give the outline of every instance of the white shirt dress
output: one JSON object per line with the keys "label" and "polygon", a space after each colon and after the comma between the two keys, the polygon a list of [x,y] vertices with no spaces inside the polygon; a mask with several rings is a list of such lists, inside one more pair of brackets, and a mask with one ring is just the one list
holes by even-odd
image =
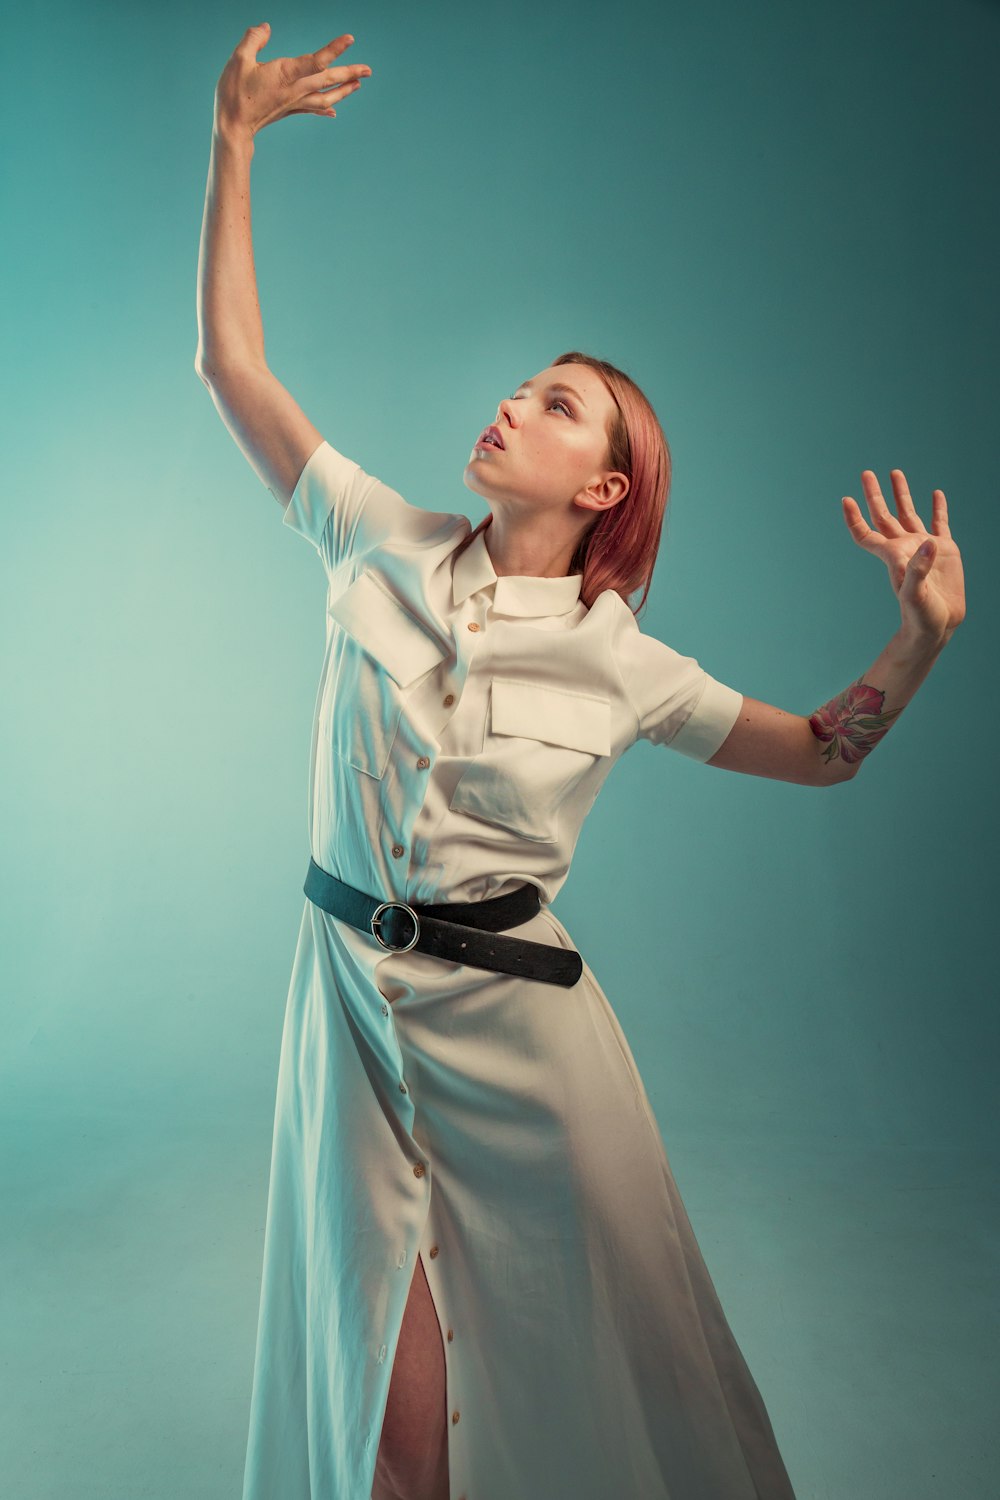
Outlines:
{"label": "white shirt dress", "polygon": [[707,761],[738,717],[742,695],[639,628],[630,610],[612,590],[583,605],[579,577],[496,577],[482,534],[457,554],[473,527],[463,514],[430,512],[408,502],[324,441],[307,460],[283,523],[314,545],[327,573],[326,647],[310,742],[309,850],[319,866],[373,896],[415,903],[478,900],[536,884],[543,906],[516,937],[579,949],[584,973],[573,988],[495,973],[420,953],[387,954],[371,936],[336,919],[305,898],[282,1032],[243,1500],[369,1500],[399,1331],[419,1253],[438,1314],[446,1364],[450,1500],[795,1500],[764,1403],[716,1298],[628,1042],[581,949],[549,908],[563,884],[583,820],[617,758],[641,737]]}

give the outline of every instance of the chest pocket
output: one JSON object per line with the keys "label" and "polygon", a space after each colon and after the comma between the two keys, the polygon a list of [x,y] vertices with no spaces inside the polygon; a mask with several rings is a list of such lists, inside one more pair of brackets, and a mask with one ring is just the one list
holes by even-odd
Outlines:
{"label": "chest pocket", "polygon": [[[471,762],[456,785],[450,808],[513,832],[533,842],[554,842],[559,838],[558,815],[564,803],[596,769],[594,795],[601,779],[600,761],[611,754],[611,713],[608,699],[495,676],[491,686],[490,719],[482,756]],[[592,799],[581,809],[581,821]]]}
{"label": "chest pocket", "polygon": [[364,572],[326,610],[336,625],[327,691],[320,718],[320,729],[336,754],[356,769],[377,779],[383,776],[398,726],[405,689],[438,664],[447,652],[370,572]]}

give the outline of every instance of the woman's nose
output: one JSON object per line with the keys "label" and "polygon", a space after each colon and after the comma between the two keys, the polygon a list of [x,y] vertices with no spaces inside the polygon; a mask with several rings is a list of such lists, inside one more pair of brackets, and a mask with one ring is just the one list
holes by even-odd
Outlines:
{"label": "woman's nose", "polygon": [[513,406],[513,402],[512,398],[507,398],[500,401],[497,411],[497,425],[499,425],[505,418],[512,427],[514,425],[510,415]]}

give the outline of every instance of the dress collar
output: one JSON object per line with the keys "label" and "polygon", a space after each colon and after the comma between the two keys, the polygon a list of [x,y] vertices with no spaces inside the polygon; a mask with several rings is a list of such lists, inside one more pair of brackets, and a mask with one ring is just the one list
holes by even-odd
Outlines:
{"label": "dress collar", "polygon": [[485,532],[479,532],[455,562],[453,572],[453,601],[456,608],[477,591],[495,584],[493,607],[495,611],[506,615],[528,617],[567,614],[579,603],[583,574],[554,577],[496,575],[485,541]]}

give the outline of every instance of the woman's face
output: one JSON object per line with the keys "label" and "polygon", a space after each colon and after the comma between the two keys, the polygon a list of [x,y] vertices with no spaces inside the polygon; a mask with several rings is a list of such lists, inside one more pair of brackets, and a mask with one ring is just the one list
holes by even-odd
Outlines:
{"label": "woman's face", "polygon": [[463,476],[465,485],[491,503],[497,501],[519,510],[566,512],[572,508],[581,519],[594,520],[588,512],[603,510],[627,492],[627,476],[607,467],[608,435],[616,404],[597,371],[586,365],[564,364],[542,370],[499,404],[495,424],[504,445],[502,449],[481,443],[479,434]]}

